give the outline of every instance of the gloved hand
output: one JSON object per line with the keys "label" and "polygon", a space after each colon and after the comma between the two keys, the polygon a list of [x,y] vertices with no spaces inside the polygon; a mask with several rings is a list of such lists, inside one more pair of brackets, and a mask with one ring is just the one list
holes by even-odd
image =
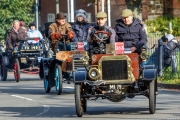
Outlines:
{"label": "gloved hand", "polygon": [[60,40],[62,38],[61,34],[56,32],[56,36],[55,34],[56,39]]}
{"label": "gloved hand", "polygon": [[51,39],[54,40],[61,39],[62,37],[60,33],[56,32],[51,34]]}
{"label": "gloved hand", "polygon": [[74,35],[75,34],[71,31],[68,31],[68,36],[69,34],[68,38],[70,39],[73,39]]}
{"label": "gloved hand", "polygon": [[12,50],[14,49],[13,46],[9,46],[9,49]]}

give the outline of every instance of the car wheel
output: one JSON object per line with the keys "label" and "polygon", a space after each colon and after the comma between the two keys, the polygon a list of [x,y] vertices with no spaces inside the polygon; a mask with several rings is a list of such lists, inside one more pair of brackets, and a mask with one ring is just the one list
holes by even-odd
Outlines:
{"label": "car wheel", "polygon": [[16,58],[14,62],[14,75],[16,82],[19,82],[20,80],[20,67],[19,60]]}
{"label": "car wheel", "polygon": [[82,117],[83,115],[83,111],[84,113],[83,109],[83,105],[81,95],[81,88],[79,87],[82,87],[78,84],[75,84],[75,101],[76,113],[78,117]]}
{"label": "car wheel", "polygon": [[83,101],[83,111],[86,112],[87,110],[87,100],[85,99],[83,99],[82,103]]}
{"label": "car wheel", "polygon": [[55,67],[55,75],[54,73],[55,82],[56,92],[59,96],[62,92],[62,73],[61,66],[58,64],[56,64]]}
{"label": "car wheel", "polygon": [[149,84],[149,108],[150,114],[154,114],[155,113],[156,105],[156,101],[155,88],[155,80],[152,80]]}
{"label": "car wheel", "polygon": [[2,81],[6,81],[7,79],[7,68],[5,66],[4,58],[5,57],[1,56],[1,61],[0,59],[1,63],[0,68],[0,73],[1,79]]}
{"label": "car wheel", "polygon": [[47,79],[46,78],[45,76],[44,78],[44,88],[46,93],[49,93],[51,89],[49,86],[49,83]]}

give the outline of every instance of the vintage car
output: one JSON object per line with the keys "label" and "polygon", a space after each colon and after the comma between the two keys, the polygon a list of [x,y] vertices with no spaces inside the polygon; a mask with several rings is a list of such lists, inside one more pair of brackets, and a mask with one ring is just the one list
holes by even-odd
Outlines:
{"label": "vintage car", "polygon": [[20,80],[20,72],[23,68],[24,69],[30,68],[27,70],[30,70],[35,66],[39,67],[39,63],[41,59],[41,58],[46,56],[46,50],[47,48],[45,44],[43,43],[39,43],[40,45],[29,44],[28,45],[27,40],[33,40],[37,41],[40,39],[38,38],[23,38],[18,41],[20,41],[13,50],[8,50],[10,49],[6,48],[6,44],[0,47],[1,48],[0,57],[0,61],[1,65],[0,67],[1,73],[0,71],[1,80],[6,82],[7,78],[8,69],[13,69],[14,73],[14,75],[16,82],[19,82]]}
{"label": "vintage car", "polygon": [[84,49],[84,42],[75,43],[71,43],[71,51],[66,51],[66,41],[68,36],[67,34],[63,34],[62,36],[63,42],[62,40],[63,46],[63,51],[61,51],[57,50],[55,54],[51,49],[51,48],[49,49],[48,56],[47,58],[43,58],[41,59],[40,68],[40,77],[44,79],[44,84],[45,92],[48,93],[50,92],[51,88],[55,86],[56,90],[56,92],[59,96],[62,93],[63,83],[64,82],[70,83],[73,82],[72,71],[74,68],[78,68],[78,67],[82,68],[83,66],[82,61],[72,61],[72,59],[76,56],[81,56],[87,54],[86,50],[85,52]]}
{"label": "vintage car", "polygon": [[[156,107],[156,96],[158,91],[157,88],[157,71],[155,65],[149,65],[143,64],[147,57],[145,48],[140,56],[136,53],[131,53],[128,48],[124,48],[122,43],[118,43],[112,44],[106,44],[105,54],[94,54],[90,55],[74,56],[72,62],[79,62],[79,63],[83,60],[82,65],[83,63],[84,67],[78,68],[73,67],[73,77],[75,84],[75,104],[76,112],[78,117],[82,117],[83,113],[87,111],[87,100],[96,100],[99,98],[107,99],[112,102],[119,102],[123,101],[126,97],[133,98],[137,95],[141,95],[146,96],[149,100],[149,110],[150,114],[154,114]],[[96,41],[100,44],[104,41],[97,38]]]}

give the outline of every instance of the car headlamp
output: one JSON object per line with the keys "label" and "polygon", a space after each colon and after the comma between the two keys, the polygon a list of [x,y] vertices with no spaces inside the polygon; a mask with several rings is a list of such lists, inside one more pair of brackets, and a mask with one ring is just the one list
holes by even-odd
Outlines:
{"label": "car headlamp", "polygon": [[90,68],[89,72],[88,73],[89,77],[93,80],[97,80],[99,78],[100,74],[98,69],[96,68]]}
{"label": "car headlamp", "polygon": [[141,52],[140,56],[142,60],[142,61],[146,61],[146,60],[148,56],[146,52],[146,49],[141,49],[142,52]]}

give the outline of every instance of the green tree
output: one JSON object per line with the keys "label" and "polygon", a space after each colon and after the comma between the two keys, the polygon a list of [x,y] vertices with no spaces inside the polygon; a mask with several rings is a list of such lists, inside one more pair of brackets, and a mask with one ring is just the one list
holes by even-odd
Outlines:
{"label": "green tree", "polygon": [[4,38],[6,31],[7,30],[11,28],[12,24],[13,21],[16,20],[24,21],[26,24],[32,22],[34,18],[33,10],[34,0],[0,0],[0,40],[4,40]]}

